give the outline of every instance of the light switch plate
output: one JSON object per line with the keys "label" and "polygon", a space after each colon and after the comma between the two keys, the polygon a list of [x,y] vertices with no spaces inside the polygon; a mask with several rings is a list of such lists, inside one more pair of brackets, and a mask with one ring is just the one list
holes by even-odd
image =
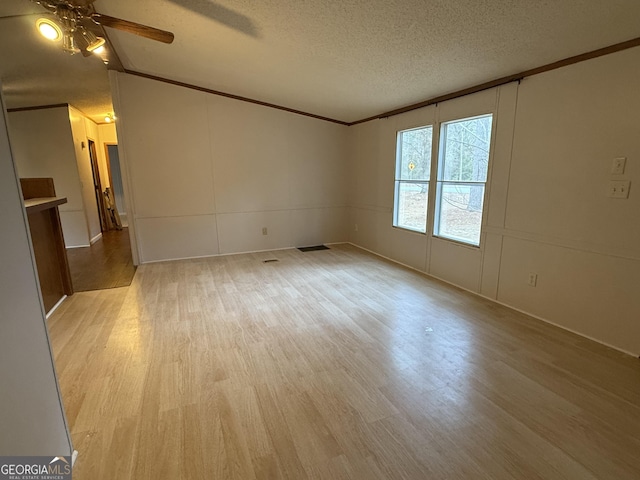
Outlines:
{"label": "light switch plate", "polygon": [[626,157],[619,157],[614,159],[612,163],[611,174],[620,175],[624,174],[626,163]]}

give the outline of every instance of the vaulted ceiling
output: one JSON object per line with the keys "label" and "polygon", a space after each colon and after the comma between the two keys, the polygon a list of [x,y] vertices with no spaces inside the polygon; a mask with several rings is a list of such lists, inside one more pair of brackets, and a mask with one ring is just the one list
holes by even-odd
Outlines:
{"label": "vaulted ceiling", "polygon": [[[98,12],[172,31],[176,39],[170,46],[109,28],[105,29],[124,68],[340,120],[350,122],[592,50],[640,37],[640,3],[636,0],[455,0],[218,0],[97,0],[94,5]],[[43,8],[27,0],[3,0],[0,5],[0,75],[8,108],[68,102],[99,121],[112,108],[106,67],[98,57],[70,56],[37,35],[33,23]]]}

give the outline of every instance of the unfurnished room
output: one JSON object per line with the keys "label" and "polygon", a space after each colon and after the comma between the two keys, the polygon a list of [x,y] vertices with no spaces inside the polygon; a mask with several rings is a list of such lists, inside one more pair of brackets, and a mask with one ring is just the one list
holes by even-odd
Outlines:
{"label": "unfurnished room", "polygon": [[0,212],[0,479],[118,480],[333,479],[637,480],[640,476],[640,19],[640,3],[634,0],[473,1],[111,0],[4,0],[0,6]]}

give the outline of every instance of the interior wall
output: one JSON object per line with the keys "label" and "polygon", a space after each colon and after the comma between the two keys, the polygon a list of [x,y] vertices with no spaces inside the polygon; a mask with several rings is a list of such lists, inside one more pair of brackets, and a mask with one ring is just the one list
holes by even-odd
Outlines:
{"label": "interior wall", "polygon": [[104,144],[117,144],[117,131],[115,123],[105,123],[103,124],[99,124],[98,128],[100,135],[101,142]]}
{"label": "interior wall", "polygon": [[108,171],[106,163],[106,156],[104,150],[104,145],[101,139],[100,126],[88,117],[83,116],[87,138],[91,140],[95,143],[97,164],[101,183],[102,191],[110,185]]}
{"label": "interior wall", "polygon": [[[640,354],[640,296],[636,294],[640,283],[640,219],[640,152],[638,118],[640,99],[636,89],[640,79],[640,48],[635,48],[531,77],[523,81],[387,119],[373,121],[352,127],[351,162],[351,241],[370,250],[634,355]],[[494,112],[494,138],[480,249],[392,227],[393,189],[396,131],[401,129],[489,112]],[[607,196],[610,180],[631,180],[629,199],[614,199]],[[624,175],[611,174],[613,158],[628,157]],[[537,286],[528,285],[529,272],[537,274]]]}
{"label": "interior wall", "polygon": [[65,243],[69,247],[89,245],[89,235],[85,216],[81,182],[77,166],[69,117],[69,110],[67,106],[56,108],[12,112],[8,114],[9,131],[18,172],[21,177],[53,177],[57,196],[67,197],[68,202],[59,208]]}
{"label": "interior wall", "polygon": [[69,118],[71,126],[73,144],[77,169],[80,179],[82,196],[84,204],[84,211],[86,223],[88,230],[90,242],[94,242],[101,234],[101,226],[93,180],[93,176],[88,144],[88,137],[96,142],[96,150],[100,147],[97,143],[98,137],[96,124],[85,118],[83,114],[73,107],[69,107]]}
{"label": "interior wall", "polygon": [[111,144],[118,144],[117,140],[116,127],[114,123],[110,123],[106,124],[101,124],[97,125],[98,138],[97,145],[98,155],[101,173],[101,177],[105,177],[103,180],[103,190],[110,185],[109,171],[107,166],[108,161],[106,153],[106,145]]}
{"label": "interior wall", "polygon": [[116,205],[123,226],[127,226],[127,208],[124,193],[124,189],[120,163],[117,145],[108,145],[110,169],[112,178],[112,184],[111,186],[113,195],[113,199]]}
{"label": "interior wall", "polygon": [[[0,263],[3,267],[0,271],[0,381],[2,392],[0,399],[0,451],[3,456],[71,456],[72,450],[56,382],[54,367],[46,330],[45,317],[40,298],[37,276],[31,253],[28,228],[7,134],[4,105],[0,102],[0,204],[2,208],[2,227],[0,231]],[[49,112],[52,118],[56,117],[55,112]]]}
{"label": "interior wall", "polygon": [[[101,148],[104,156],[105,168],[108,164],[109,172],[109,184],[121,220],[122,226],[127,227],[128,225],[127,208],[124,193],[123,182],[117,144],[118,145],[116,123],[98,125]],[[109,148],[109,153],[106,152]]]}
{"label": "interior wall", "polygon": [[135,231],[136,245],[142,262],[291,247],[343,241],[347,239],[348,210],[347,203],[347,127],[311,118],[121,73],[113,73],[111,78],[118,125],[119,150],[129,203],[129,223]]}
{"label": "interior wall", "polygon": [[[505,303],[516,304],[525,310],[576,331],[636,354],[640,353],[640,220],[640,154],[638,114],[640,103],[637,86],[640,81],[640,49],[636,48],[528,79],[521,85],[516,116],[513,154],[511,158],[509,190],[504,221],[502,262],[498,298]],[[614,199],[607,196],[609,181],[631,180],[629,199]],[[611,174],[612,161],[617,157],[628,157],[624,175]],[[514,288],[514,283],[526,283],[526,275],[531,271],[538,274],[538,287]]]}

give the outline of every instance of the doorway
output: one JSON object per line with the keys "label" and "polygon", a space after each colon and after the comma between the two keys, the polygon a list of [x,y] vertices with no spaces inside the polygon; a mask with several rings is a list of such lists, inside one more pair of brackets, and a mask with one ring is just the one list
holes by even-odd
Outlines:
{"label": "doorway", "polygon": [[94,187],[100,220],[102,237],[89,247],[72,248],[67,251],[74,292],[123,287],[131,284],[136,269],[133,263],[129,234],[126,222],[126,214],[123,209],[123,222],[118,216],[118,210],[125,205],[119,161],[117,154],[117,144],[105,144],[106,172],[103,165],[101,180],[95,142],[88,139],[89,153],[93,175]]}
{"label": "doorway", "polygon": [[100,221],[101,232],[105,233],[108,229],[106,218],[106,212],[104,202],[102,186],[101,182],[96,149],[94,140],[88,139],[89,153],[93,179],[94,189]]}
{"label": "doorway", "polygon": [[109,173],[109,179],[114,200],[120,219],[122,227],[128,227],[126,204],[125,206],[124,190],[117,144],[107,143],[109,144],[105,144],[105,151],[107,168]]}

